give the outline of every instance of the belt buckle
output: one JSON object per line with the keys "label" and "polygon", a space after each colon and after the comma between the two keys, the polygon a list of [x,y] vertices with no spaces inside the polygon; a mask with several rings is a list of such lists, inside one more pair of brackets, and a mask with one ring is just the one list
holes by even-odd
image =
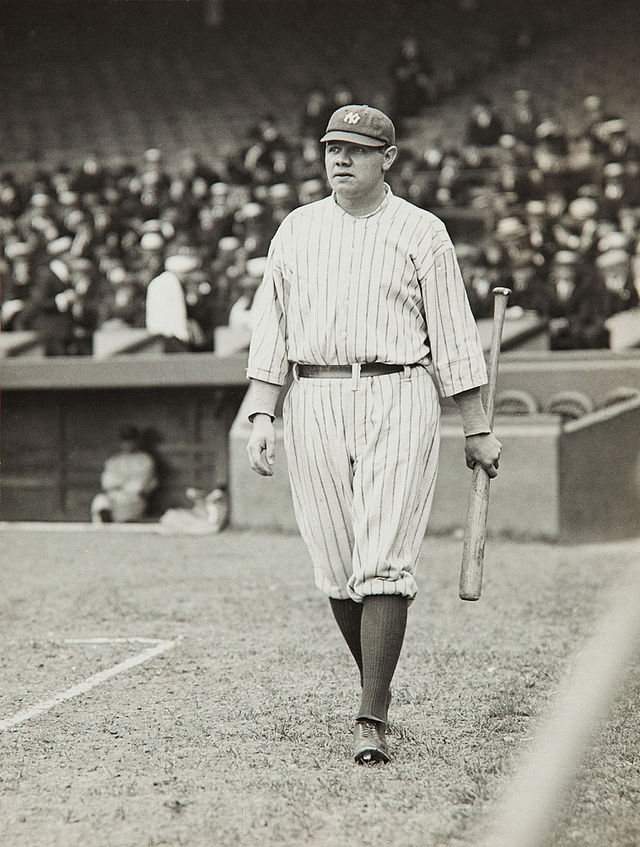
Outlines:
{"label": "belt buckle", "polygon": [[351,366],[352,374],[352,381],[351,390],[354,391],[358,390],[360,375],[361,365],[360,363],[356,363]]}

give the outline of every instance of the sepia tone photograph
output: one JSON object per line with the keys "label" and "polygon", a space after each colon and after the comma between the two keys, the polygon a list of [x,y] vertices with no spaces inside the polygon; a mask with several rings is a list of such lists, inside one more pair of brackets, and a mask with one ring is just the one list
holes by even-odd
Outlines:
{"label": "sepia tone photograph", "polygon": [[0,0],[0,844],[12,847],[638,847],[640,826],[640,5],[634,0]]}

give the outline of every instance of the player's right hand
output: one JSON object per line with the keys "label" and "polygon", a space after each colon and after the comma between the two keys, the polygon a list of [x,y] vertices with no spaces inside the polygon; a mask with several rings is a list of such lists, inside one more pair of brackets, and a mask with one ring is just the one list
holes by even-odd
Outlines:
{"label": "player's right hand", "polygon": [[257,414],[253,419],[252,432],[247,445],[247,450],[250,467],[257,473],[264,476],[272,476],[275,459],[275,427],[269,415]]}

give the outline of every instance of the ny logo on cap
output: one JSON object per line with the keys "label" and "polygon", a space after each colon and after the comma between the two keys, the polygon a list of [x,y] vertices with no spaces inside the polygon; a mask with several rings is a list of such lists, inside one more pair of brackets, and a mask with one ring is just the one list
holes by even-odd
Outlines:
{"label": "ny logo on cap", "polygon": [[350,111],[345,114],[344,121],[346,123],[352,124],[356,124],[361,120],[361,115],[352,111]]}

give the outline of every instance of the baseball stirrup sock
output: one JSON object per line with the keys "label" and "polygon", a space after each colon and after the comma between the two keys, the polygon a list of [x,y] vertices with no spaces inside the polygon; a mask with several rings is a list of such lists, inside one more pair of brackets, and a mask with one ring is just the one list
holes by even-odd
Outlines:
{"label": "baseball stirrup sock", "polygon": [[403,644],[406,626],[408,603],[407,597],[400,595],[372,595],[364,599],[361,626],[361,641],[363,668],[363,689],[358,718],[371,718],[386,723],[389,689]]}
{"label": "baseball stirrup sock", "polygon": [[360,634],[363,605],[350,599],[343,599],[329,598],[330,605],[336,621],[345,640],[358,666],[361,684],[363,679],[362,668],[361,633]]}

